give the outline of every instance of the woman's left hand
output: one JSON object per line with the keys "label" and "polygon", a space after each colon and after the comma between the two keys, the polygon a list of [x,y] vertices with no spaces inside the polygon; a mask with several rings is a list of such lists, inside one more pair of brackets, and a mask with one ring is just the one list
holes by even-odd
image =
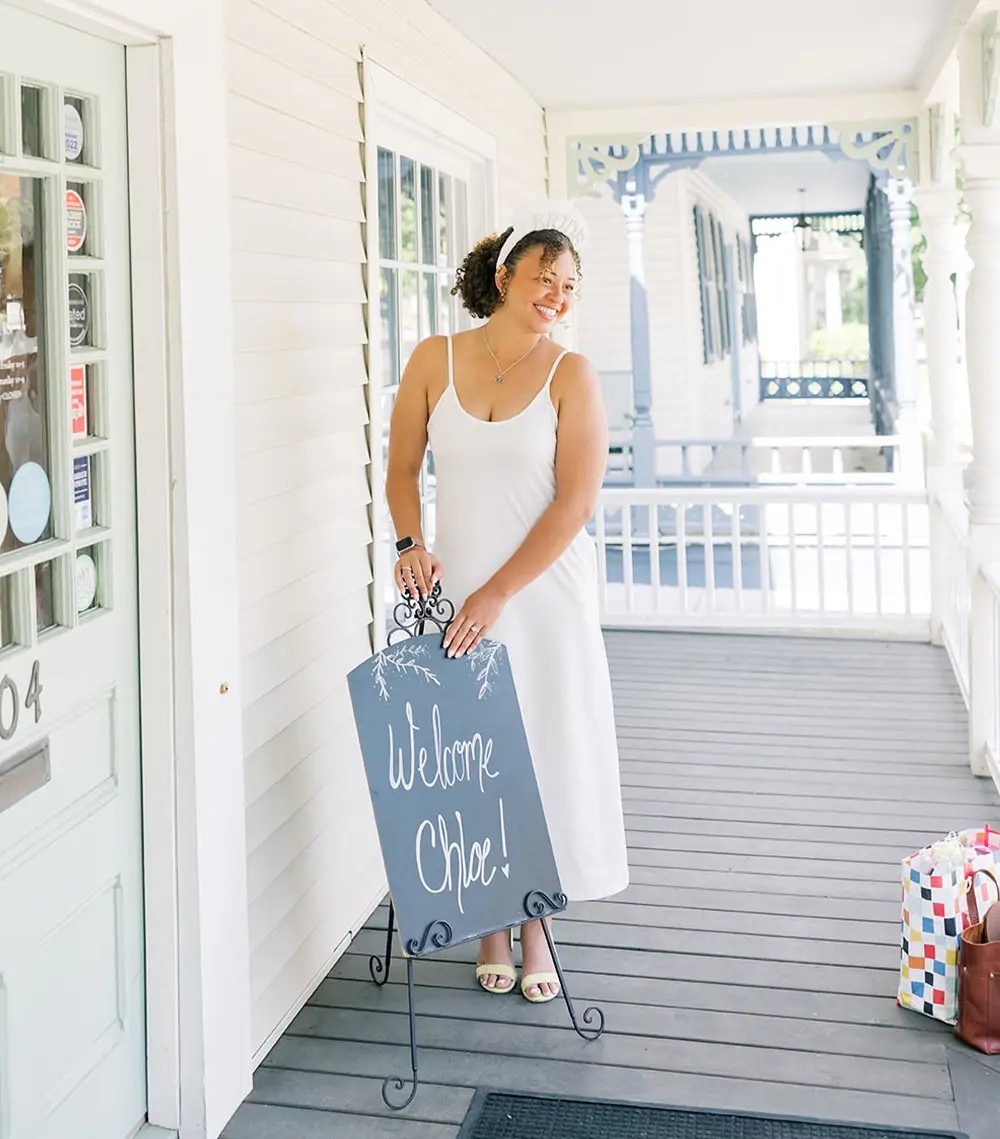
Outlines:
{"label": "woman's left hand", "polygon": [[470,595],[448,627],[442,644],[449,657],[458,657],[474,649],[499,618],[507,600],[493,587],[486,585]]}

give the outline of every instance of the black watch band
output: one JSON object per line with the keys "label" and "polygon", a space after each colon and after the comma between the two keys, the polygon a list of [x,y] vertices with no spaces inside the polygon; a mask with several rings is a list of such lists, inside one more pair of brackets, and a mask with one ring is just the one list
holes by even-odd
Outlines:
{"label": "black watch band", "polygon": [[397,551],[400,555],[415,547],[425,548],[422,542],[416,540],[409,536],[406,536],[395,543]]}

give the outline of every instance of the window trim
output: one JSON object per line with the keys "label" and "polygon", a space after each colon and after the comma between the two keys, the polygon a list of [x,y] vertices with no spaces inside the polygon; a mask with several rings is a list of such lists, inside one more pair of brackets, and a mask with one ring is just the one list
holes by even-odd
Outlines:
{"label": "window trim", "polygon": [[381,647],[385,640],[386,618],[382,601],[387,584],[379,553],[379,539],[388,516],[381,489],[384,485],[382,392],[381,323],[378,299],[381,262],[379,247],[377,155],[379,147],[409,154],[443,172],[459,174],[457,167],[467,170],[469,220],[476,228],[480,216],[483,234],[497,227],[497,139],[442,103],[400,78],[363,51],[361,68],[364,108],[365,213],[367,224],[365,277],[367,290],[368,342],[366,388],[369,418],[367,436],[370,470],[370,507],[372,585],[370,591],[372,621],[369,629],[373,648]]}

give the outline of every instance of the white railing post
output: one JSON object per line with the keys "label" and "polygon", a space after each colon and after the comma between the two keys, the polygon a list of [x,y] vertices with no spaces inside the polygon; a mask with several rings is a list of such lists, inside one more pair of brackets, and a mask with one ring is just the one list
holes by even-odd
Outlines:
{"label": "white railing post", "polygon": [[959,451],[959,332],[953,280],[962,260],[961,235],[956,223],[959,197],[955,184],[955,169],[946,147],[937,171],[924,165],[922,183],[914,195],[926,244],[923,264],[927,277],[923,300],[928,383],[931,407],[929,448],[927,462],[927,485],[930,498],[930,529],[932,597],[931,630],[933,644],[942,644],[945,607],[950,603],[953,531],[941,501],[961,499],[962,490]]}
{"label": "white railing post", "polygon": [[978,567],[973,570],[970,591],[970,627],[969,631],[970,669],[969,743],[970,747],[970,764],[974,774],[984,776],[989,774],[986,750],[992,739],[995,708],[995,689],[999,679],[996,672],[993,592],[985,576]]}
{"label": "white railing post", "polygon": [[969,618],[970,666],[970,762],[976,774],[987,774],[986,756],[997,680],[993,646],[991,589],[981,569],[1000,558],[1000,392],[996,380],[996,363],[1000,355],[1000,173],[1000,116],[987,112],[983,94],[993,82],[991,54],[983,51],[993,14],[983,6],[966,24],[959,47],[961,144],[956,152],[964,174],[964,194],[970,217],[966,248],[973,265],[966,300],[967,367],[974,448],[969,499],[970,523],[970,597]]}

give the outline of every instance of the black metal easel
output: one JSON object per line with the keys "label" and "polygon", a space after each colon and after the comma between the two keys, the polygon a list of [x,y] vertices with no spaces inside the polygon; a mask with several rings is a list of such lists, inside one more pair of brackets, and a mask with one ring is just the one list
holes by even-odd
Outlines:
{"label": "black metal easel", "polygon": [[[415,1017],[414,960],[445,948],[452,942],[452,928],[446,921],[436,920],[428,924],[419,940],[410,939],[404,948],[407,970],[409,1042],[412,1074],[409,1081],[402,1076],[388,1076],[382,1083],[382,1099],[391,1110],[402,1111],[414,1101],[419,1083]],[[563,894],[548,895],[539,889],[526,894],[523,905],[526,920],[540,920],[573,1028],[586,1041],[597,1040],[605,1031],[605,1014],[597,1005],[586,1008],[582,1015],[582,1025],[566,986],[564,974],[552,935],[544,918],[565,909],[568,901]],[[443,634],[454,615],[454,604],[441,596],[441,587],[437,582],[428,598],[414,599],[407,591],[392,612],[395,626],[386,637],[390,645],[407,637],[424,635],[428,623]],[[381,987],[389,981],[396,910],[390,897],[384,957],[372,955],[369,960],[369,968],[373,981]],[[412,1085],[402,1102],[395,1102],[390,1092],[405,1093],[408,1081]]]}

